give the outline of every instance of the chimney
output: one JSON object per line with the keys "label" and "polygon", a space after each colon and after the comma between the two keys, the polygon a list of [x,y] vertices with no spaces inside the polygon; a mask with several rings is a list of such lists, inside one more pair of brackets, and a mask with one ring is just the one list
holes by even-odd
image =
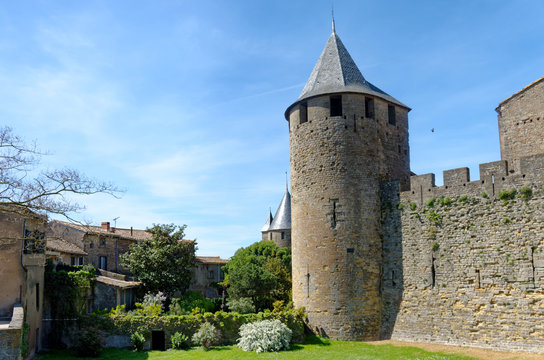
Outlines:
{"label": "chimney", "polygon": [[131,225],[130,231],[130,235],[133,236],[133,228]]}
{"label": "chimney", "polygon": [[101,228],[107,231],[108,232],[110,232],[110,222],[102,222],[101,224]]}

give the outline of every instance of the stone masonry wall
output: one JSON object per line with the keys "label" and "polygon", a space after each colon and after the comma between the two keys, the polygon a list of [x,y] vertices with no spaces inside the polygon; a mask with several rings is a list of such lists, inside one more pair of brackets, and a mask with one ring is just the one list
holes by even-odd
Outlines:
{"label": "stone masonry wall", "polygon": [[497,108],[498,116],[500,140],[501,159],[506,160],[511,160],[510,170],[517,172],[519,169],[517,162],[512,160],[525,156],[544,153],[544,139],[542,135],[544,132],[544,77],[535,82],[501,103]]}
{"label": "stone masonry wall", "polygon": [[480,180],[470,182],[467,168],[444,171],[444,186],[434,187],[434,174],[412,177],[412,190],[400,193],[398,184],[388,184],[384,187],[382,208],[383,222],[383,275],[382,280],[383,308],[381,336],[401,340],[433,342],[510,350],[544,352],[544,155],[519,159],[520,172],[507,176],[509,163],[504,161],[480,165]]}
{"label": "stone masonry wall", "polygon": [[320,96],[306,100],[307,106],[307,121],[301,121],[300,108],[296,105],[289,115],[290,135],[292,212],[293,299],[296,307],[304,306],[308,315],[308,325],[314,332],[340,339],[350,340],[377,339],[379,335],[381,313],[380,288],[382,253],[379,228],[380,210],[380,180],[390,178],[401,178],[401,183],[407,184],[409,174],[407,120],[407,109],[396,107],[396,124],[390,124],[388,118],[388,103],[378,98],[374,98],[374,110],[372,116],[365,117],[365,96],[358,94],[342,94],[342,115],[330,117],[329,96]]}
{"label": "stone masonry wall", "polygon": [[15,305],[13,309],[13,313],[10,324],[5,328],[0,328],[0,359],[7,360],[21,360],[21,353],[20,348],[22,340],[22,332],[24,317],[23,308],[19,305]]}

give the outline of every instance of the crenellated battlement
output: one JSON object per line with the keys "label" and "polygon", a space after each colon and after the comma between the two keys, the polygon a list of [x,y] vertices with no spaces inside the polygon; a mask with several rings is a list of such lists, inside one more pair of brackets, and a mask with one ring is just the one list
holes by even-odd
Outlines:
{"label": "crenellated battlement", "polygon": [[[539,154],[510,161],[504,160],[480,164],[479,167],[480,176],[478,180],[471,181],[469,168],[465,167],[447,170],[443,171],[444,186],[435,186],[435,174],[433,173],[411,176],[410,181],[410,190],[401,193],[403,199],[415,202],[421,205],[431,198],[446,197],[451,198],[464,195],[471,196],[481,195],[484,193],[491,198],[495,198],[501,190],[515,188],[533,183],[544,183],[544,154]],[[512,169],[514,168],[520,169],[517,172]],[[511,163],[515,163],[515,166],[511,166]]]}

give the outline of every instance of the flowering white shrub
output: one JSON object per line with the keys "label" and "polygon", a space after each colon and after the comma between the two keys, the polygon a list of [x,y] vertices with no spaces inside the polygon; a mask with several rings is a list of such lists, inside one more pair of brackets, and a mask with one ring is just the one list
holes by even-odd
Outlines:
{"label": "flowering white shrub", "polygon": [[292,332],[287,326],[277,319],[272,320],[266,320],[245,324],[240,327],[240,338],[238,341],[238,345],[242,350],[247,351],[266,352],[288,350],[290,346],[290,341],[292,336]]}
{"label": "flowering white shrub", "polygon": [[214,345],[217,345],[221,343],[221,332],[215,326],[207,322],[202,324],[197,332],[193,334],[192,341],[193,343],[202,346],[206,349],[208,349]]}
{"label": "flowering white shrub", "polygon": [[148,293],[144,296],[143,305],[143,306],[160,305],[163,310],[163,304],[166,299],[166,297],[163,293],[159,291],[157,294],[149,293]]}

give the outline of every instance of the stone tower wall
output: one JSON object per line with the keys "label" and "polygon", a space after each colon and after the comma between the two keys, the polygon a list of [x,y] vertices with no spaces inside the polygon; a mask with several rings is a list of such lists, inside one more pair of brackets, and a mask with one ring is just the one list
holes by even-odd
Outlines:
{"label": "stone tower wall", "polygon": [[497,107],[500,139],[501,160],[510,160],[510,171],[519,172],[519,164],[515,159],[540,153],[544,153],[544,139],[542,135],[544,132],[544,78],[541,78],[503,102]]}
{"label": "stone tower wall", "polygon": [[[273,241],[277,246],[281,248],[284,247],[291,247],[291,229],[286,229],[282,230],[274,230],[270,231],[262,232],[262,240],[265,241]],[[284,234],[282,239],[282,233]]]}
{"label": "stone tower wall", "polygon": [[[499,161],[480,165],[480,180],[471,181],[467,167],[444,171],[444,186],[434,187],[434,173],[412,177],[411,191],[399,192],[399,185],[392,183],[384,187],[382,204],[384,264],[382,282],[382,320],[381,337],[412,341],[426,341],[510,350],[544,351],[544,256],[544,154],[519,159],[519,172],[509,175],[509,161]],[[504,200],[503,190],[516,190],[517,194],[512,199]]]}
{"label": "stone tower wall", "polygon": [[407,109],[396,107],[397,117],[395,126],[388,123],[388,104],[380,99],[374,99],[374,118],[365,117],[365,96],[358,94],[342,94],[343,116],[330,117],[329,96],[320,96],[306,100],[307,108],[307,122],[300,123],[300,106],[295,106],[289,115],[291,167],[292,214],[293,297],[296,307],[305,306],[309,325],[315,332],[341,339],[378,339],[381,317],[380,283],[382,266],[382,243],[380,237],[380,180],[396,176],[402,178],[403,185],[408,182],[409,167],[408,158]]}

